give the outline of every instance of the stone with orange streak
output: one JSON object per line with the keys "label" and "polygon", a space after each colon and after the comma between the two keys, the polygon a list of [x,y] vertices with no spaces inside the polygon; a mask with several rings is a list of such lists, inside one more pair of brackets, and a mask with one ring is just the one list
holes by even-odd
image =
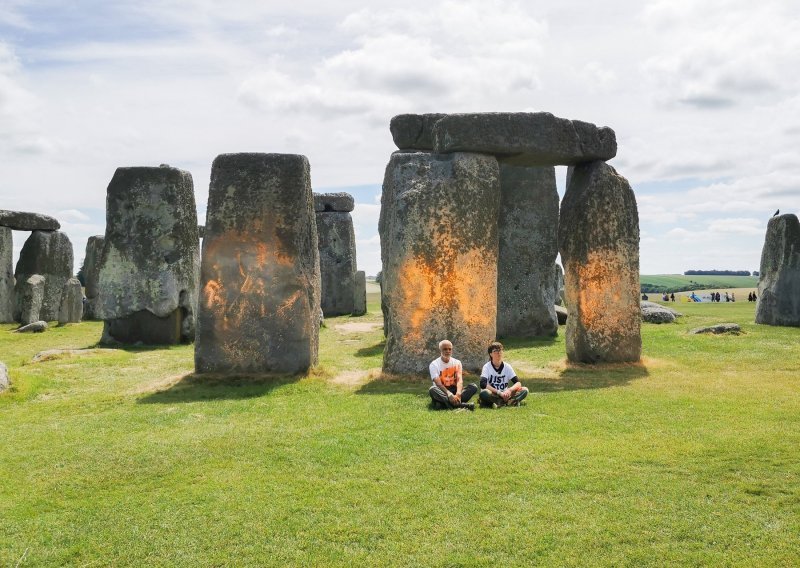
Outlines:
{"label": "stone with orange streak", "polygon": [[587,363],[640,361],[641,353],[641,312],[639,304],[639,225],[635,196],[627,180],[604,162],[591,162],[576,166],[571,170],[567,189],[561,207],[559,226],[559,247],[565,274],[565,299],[569,311],[566,326],[566,349],[569,361]]}
{"label": "stone with orange streak", "polygon": [[283,154],[228,154],[217,157],[213,164],[201,268],[202,295],[198,315],[198,334],[195,346],[195,365],[197,373],[246,374],[303,372],[316,363],[318,354],[318,321],[320,292],[319,259],[308,161],[304,156]]}
{"label": "stone with orange streak", "polygon": [[387,342],[384,354],[384,371],[396,373],[426,372],[430,361],[438,355],[437,342],[446,338],[454,342],[454,356],[462,361],[466,369],[479,369],[486,361],[486,346],[495,339],[496,321],[499,184],[499,167],[495,158],[485,155],[462,153],[441,155],[419,152],[399,152],[392,155],[386,170],[379,227],[382,253],[382,302],[384,307]]}

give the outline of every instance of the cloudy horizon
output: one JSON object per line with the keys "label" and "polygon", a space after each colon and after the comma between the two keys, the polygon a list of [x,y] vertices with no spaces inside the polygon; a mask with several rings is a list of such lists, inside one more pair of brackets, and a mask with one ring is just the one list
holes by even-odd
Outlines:
{"label": "cloudy horizon", "polygon": [[[542,111],[614,128],[620,149],[610,164],[631,182],[639,205],[642,274],[682,273],[689,269],[758,270],[767,221],[775,210],[800,214],[800,77],[800,22],[788,2],[769,0],[754,4],[738,0],[611,1],[607,3],[482,1],[339,2],[323,8],[309,1],[267,2],[193,0],[85,1],[77,5],[50,1],[7,0],[0,7],[0,208],[43,213],[56,217],[74,244],[76,272],[89,236],[104,233],[106,188],[117,166],[170,164],[192,173],[201,224],[204,220],[211,163],[218,154],[245,151],[298,153],[309,157],[314,192],[349,191],[356,199],[354,217],[359,268],[373,275],[381,268],[377,224],[383,171],[394,148],[388,126],[395,114],[434,112]],[[15,258],[27,234],[14,234]],[[562,195],[564,169],[558,169]]]}

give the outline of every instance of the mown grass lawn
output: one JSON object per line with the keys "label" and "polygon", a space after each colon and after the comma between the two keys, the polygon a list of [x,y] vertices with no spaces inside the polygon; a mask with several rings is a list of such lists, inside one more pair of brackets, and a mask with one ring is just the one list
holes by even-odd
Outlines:
{"label": "mown grass lawn", "polygon": [[[345,566],[702,565],[785,566],[800,565],[800,329],[754,325],[754,304],[676,304],[687,315],[670,325],[643,324],[643,364],[585,367],[565,365],[563,334],[554,340],[508,340],[506,356],[532,391],[525,407],[452,413],[429,410],[426,377],[386,380],[379,376],[383,339],[376,303],[365,318],[330,318],[321,334],[320,366],[308,376],[218,381],[193,378],[193,346],[94,350],[102,324],[89,322],[31,335],[7,333],[13,326],[0,326],[0,359],[8,365],[15,388],[0,396],[0,566],[80,565],[85,566]],[[701,324],[739,322],[746,333],[739,336],[692,336],[686,331]],[[53,348],[87,350],[33,362],[34,354]]]}

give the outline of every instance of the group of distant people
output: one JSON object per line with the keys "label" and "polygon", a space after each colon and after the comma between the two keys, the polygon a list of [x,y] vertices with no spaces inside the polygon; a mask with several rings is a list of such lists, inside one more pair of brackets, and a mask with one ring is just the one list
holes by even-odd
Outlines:
{"label": "group of distant people", "polygon": [[757,295],[755,291],[748,293],[748,302],[756,302],[757,300]]}
{"label": "group of distant people", "polygon": [[[717,302],[717,303],[721,302],[721,296],[719,292],[712,292],[710,295],[712,302]],[[731,293],[725,292],[725,302],[735,302],[735,295],[732,291]]]}
{"label": "group of distant people", "polygon": [[429,369],[433,384],[428,391],[435,407],[442,409],[464,408],[471,411],[475,409],[475,404],[468,401],[478,392],[480,406],[487,408],[497,408],[503,406],[518,406],[528,394],[528,389],[521,384],[512,366],[503,360],[504,348],[500,342],[492,342],[488,347],[489,360],[483,367],[480,379],[480,390],[475,383],[464,386],[462,363],[452,356],[453,343],[446,339],[439,342],[440,357],[431,362]]}
{"label": "group of distant people", "polygon": [[662,297],[662,301],[667,302],[672,301],[670,302],[675,302],[675,297],[674,293],[669,294],[665,293],[664,293]]}

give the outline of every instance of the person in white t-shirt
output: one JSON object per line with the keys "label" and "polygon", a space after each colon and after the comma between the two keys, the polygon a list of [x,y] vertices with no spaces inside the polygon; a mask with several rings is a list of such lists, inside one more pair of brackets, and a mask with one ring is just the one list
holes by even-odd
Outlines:
{"label": "person in white t-shirt", "polygon": [[481,404],[488,407],[496,408],[503,405],[516,406],[528,395],[528,389],[522,386],[512,366],[503,361],[503,345],[499,342],[492,342],[487,349],[491,360],[485,364],[481,373],[480,384],[481,390],[479,396]]}
{"label": "person in white t-shirt", "polygon": [[446,339],[439,342],[440,357],[431,362],[429,369],[433,384],[429,390],[429,395],[437,406],[447,408],[466,408],[474,411],[474,403],[468,403],[469,399],[477,393],[478,387],[474,383],[463,387],[463,376],[462,365],[459,360],[452,357],[453,344]]}

